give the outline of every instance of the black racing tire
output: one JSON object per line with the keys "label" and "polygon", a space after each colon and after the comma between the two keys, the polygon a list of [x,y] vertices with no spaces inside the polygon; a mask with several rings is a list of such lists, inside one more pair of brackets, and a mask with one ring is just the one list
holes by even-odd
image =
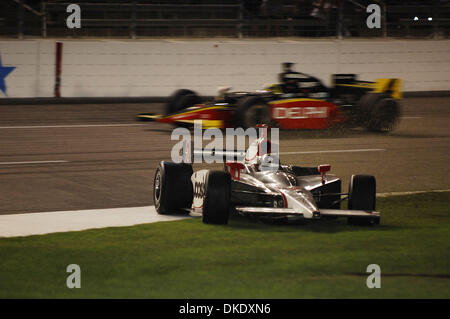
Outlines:
{"label": "black racing tire", "polygon": [[231,178],[229,172],[219,171],[210,171],[207,177],[205,187],[205,195],[203,205],[203,215],[202,219],[204,223],[211,224],[223,225],[228,223],[230,205],[231,183]]}
{"label": "black racing tire", "polygon": [[257,124],[267,124],[272,125],[271,108],[264,99],[254,96],[248,96],[250,97],[245,97],[238,101],[236,109],[235,118],[236,125],[245,129],[252,127],[256,127]]}
{"label": "black racing tire", "polygon": [[[171,114],[191,106],[195,104],[201,103],[201,99],[194,91],[186,89],[179,89],[172,94],[169,98],[166,104],[165,111],[165,115]],[[188,99],[182,99],[186,96],[192,96]],[[187,104],[190,103],[190,105]]]}
{"label": "black racing tire", "polygon": [[158,214],[174,214],[185,213],[187,208],[191,208],[193,197],[193,188],[191,180],[191,177],[193,173],[192,165],[183,163],[179,164],[165,161],[161,161],[156,170],[154,178],[153,193],[153,199],[156,210]]}
{"label": "black racing tire", "polygon": [[[374,211],[376,206],[376,180],[374,176],[368,175],[352,175],[349,186],[348,209],[351,210],[361,210]],[[366,217],[358,217],[352,216],[347,219],[348,224],[353,225],[372,225],[379,224],[381,218],[377,217],[368,218]]]}
{"label": "black racing tire", "polygon": [[[196,104],[202,103],[200,98],[197,94],[193,93],[194,94],[187,94],[182,96],[175,105],[175,112],[181,111]],[[192,127],[192,124],[188,123],[178,122],[174,122],[175,126],[188,128]]]}
{"label": "black racing tire", "polygon": [[368,129],[372,131],[381,132],[389,132],[393,130],[397,125],[399,120],[400,114],[399,104],[396,100],[391,97],[384,97],[377,102],[371,111],[370,118],[367,124]]}
{"label": "black racing tire", "polygon": [[182,96],[175,105],[175,112],[177,112],[185,109],[189,107],[193,106],[202,102],[200,97],[195,93],[190,93],[192,94],[187,94]]}
{"label": "black racing tire", "polygon": [[371,116],[372,111],[377,102],[383,98],[383,95],[379,93],[368,93],[364,95],[363,95],[359,101],[359,114],[357,117],[357,119],[360,125],[363,126],[367,127],[369,121]]}

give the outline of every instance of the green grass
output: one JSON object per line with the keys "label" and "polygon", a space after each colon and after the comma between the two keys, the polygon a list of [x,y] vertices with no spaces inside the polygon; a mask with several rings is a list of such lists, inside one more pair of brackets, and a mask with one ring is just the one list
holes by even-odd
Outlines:
{"label": "green grass", "polygon": [[[382,212],[381,226],[375,227],[347,226],[345,219],[315,222],[302,225],[270,225],[252,222],[234,217],[227,226],[204,225],[199,218],[173,222],[164,222],[137,226],[25,237],[0,239],[0,298],[388,298],[450,298],[450,208],[450,193],[429,193],[417,195],[378,199],[377,209]],[[367,289],[365,268],[370,264],[378,264],[381,268],[381,289]],[[68,275],[65,271],[68,264],[79,264],[81,268],[81,289],[68,289],[65,284]]]}

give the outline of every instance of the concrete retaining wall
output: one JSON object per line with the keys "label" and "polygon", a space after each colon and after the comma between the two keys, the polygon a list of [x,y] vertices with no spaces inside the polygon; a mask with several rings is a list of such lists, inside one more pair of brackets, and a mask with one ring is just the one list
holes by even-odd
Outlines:
{"label": "concrete retaining wall", "polygon": [[[135,41],[63,40],[62,77],[61,96],[66,97],[113,97],[166,96],[178,88],[191,88],[203,95],[214,95],[218,86],[231,86],[239,90],[252,90],[260,88],[266,83],[276,83],[281,61],[296,62],[296,70],[316,75],[328,84],[331,73],[358,73],[361,80],[373,80],[380,77],[398,77],[404,79],[404,91],[419,91],[450,90],[450,41],[445,40],[280,40],[209,40],[145,40]],[[53,97],[55,62],[55,40],[28,40],[23,41],[0,41],[0,57],[4,66],[16,66],[15,70],[5,78],[8,97]],[[1,91],[0,96],[5,97]]]}

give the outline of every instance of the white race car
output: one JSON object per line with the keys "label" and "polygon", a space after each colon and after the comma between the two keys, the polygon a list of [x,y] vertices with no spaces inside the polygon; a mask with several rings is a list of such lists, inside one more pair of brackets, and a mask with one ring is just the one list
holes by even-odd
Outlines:
{"label": "white race car", "polygon": [[[376,181],[374,176],[366,175],[352,175],[348,193],[341,192],[341,181],[338,177],[326,173],[331,169],[329,164],[313,167],[306,167],[277,164],[273,165],[276,154],[270,153],[270,141],[265,137],[260,137],[251,144],[247,150],[243,161],[226,162],[223,171],[202,169],[194,172],[191,164],[162,161],[157,168],[154,179],[153,197],[156,210],[160,214],[170,214],[184,212],[202,215],[203,222],[213,224],[227,224],[231,212],[254,217],[289,220],[296,219],[318,220],[323,218],[346,217],[349,224],[368,225],[380,224],[380,213],[375,210]],[[269,151],[264,154],[260,151],[262,143],[267,143]],[[341,209],[341,203],[348,199],[348,209]]]}

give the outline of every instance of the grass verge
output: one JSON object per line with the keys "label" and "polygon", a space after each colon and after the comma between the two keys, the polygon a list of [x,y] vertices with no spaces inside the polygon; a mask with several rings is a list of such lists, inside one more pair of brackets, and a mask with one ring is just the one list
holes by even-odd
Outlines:
{"label": "grass verge", "polygon": [[[227,226],[204,225],[198,218],[173,222],[165,222],[135,226],[15,238],[0,238],[0,298],[450,298],[450,213],[449,209],[450,193],[427,193],[410,196],[398,196],[378,199],[377,210],[382,212],[381,226],[375,227],[347,226],[345,219],[322,221],[300,225],[270,225],[252,222],[234,217]],[[67,289],[66,284],[66,266],[77,263],[81,268],[81,289]],[[381,268],[381,289],[368,289],[366,267],[370,264],[378,264]]]}

